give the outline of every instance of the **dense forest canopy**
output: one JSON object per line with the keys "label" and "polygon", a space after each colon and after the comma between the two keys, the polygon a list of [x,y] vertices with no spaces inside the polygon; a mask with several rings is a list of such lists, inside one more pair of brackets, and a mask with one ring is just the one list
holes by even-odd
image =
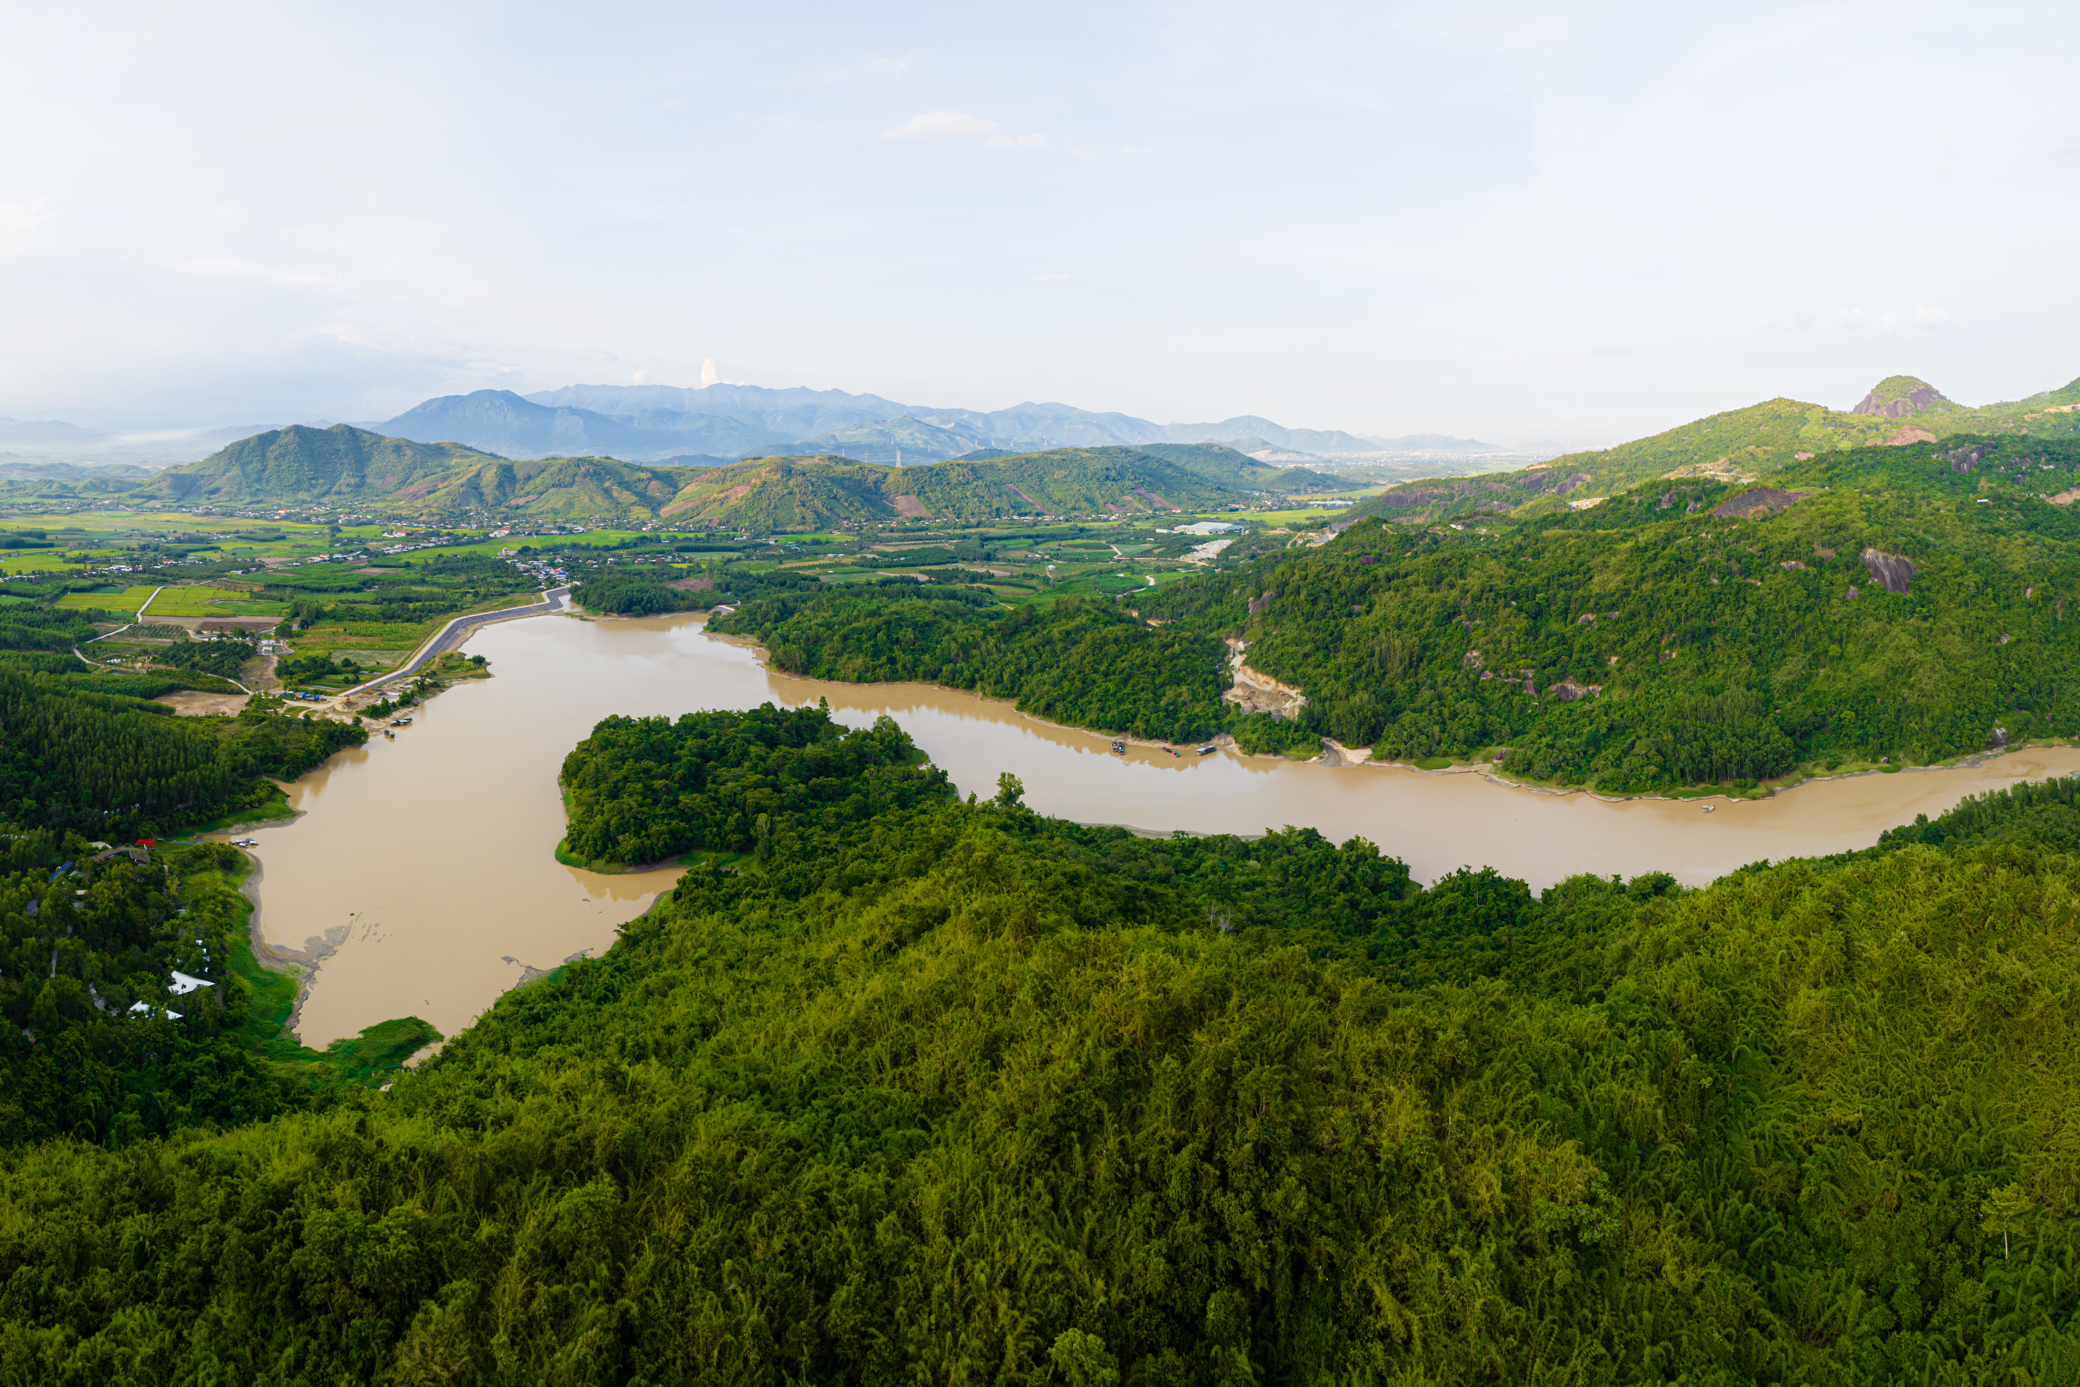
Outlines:
{"label": "dense forest canopy", "polygon": [[1060,722],[1150,738],[1188,740],[1214,735],[1229,719],[1221,699],[1220,642],[1209,635],[1149,626],[1108,605],[1073,599],[1005,611],[986,595],[957,588],[924,587],[901,580],[887,585],[808,589],[762,596],[711,624],[711,630],[759,637],[779,669],[812,677],[856,682],[913,681],[936,683],[1014,700],[1021,711]]}
{"label": "dense forest canopy", "polygon": [[[259,808],[276,796],[268,778],[293,779],[342,749],[366,742],[367,732],[343,722],[295,716],[273,699],[255,699],[236,718],[178,718],[168,706],[146,701],[165,687],[150,676],[97,676],[46,673],[0,657],[0,810],[7,821],[117,841],[138,836],[156,836]],[[142,698],[80,686],[125,681],[143,683]]]}
{"label": "dense forest canopy", "polygon": [[343,723],[294,715],[271,698],[254,699],[237,718],[177,718],[170,707],[151,701],[175,688],[216,686],[214,676],[233,671],[254,649],[246,641],[186,642],[169,647],[163,660],[200,676],[199,680],[159,671],[115,672],[84,662],[75,647],[97,635],[94,619],[107,613],[55,607],[51,597],[0,608],[0,823],[116,841],[165,834],[256,809],[278,796],[268,779],[293,779],[345,747],[365,743],[367,733]]}
{"label": "dense forest canopy", "polygon": [[228,873],[245,869],[242,854],[214,842],[142,852],[103,851],[75,835],[32,829],[0,844],[0,1146],[58,1139],[119,1147],[188,1127],[255,1122],[285,1111],[325,1109],[342,1099],[341,1085],[397,1063],[438,1034],[420,1022],[407,1022],[384,1053],[363,1057],[358,1040],[327,1056],[305,1051],[279,1034],[296,982],[253,966],[246,906]]}
{"label": "dense forest canopy", "polygon": [[[170,1380],[1031,1382],[2057,1382],[2075,1375],[2079,1176],[2063,1126],[2075,1091],[2074,796],[2051,790],[1985,800],[1860,855],[1747,869],[1706,889],[1578,877],[1542,894],[1476,871],[1420,889],[1393,858],[1306,832],[1159,840],[1039,818],[1010,782],[986,805],[934,794],[866,816],[780,811],[761,854],[695,869],[608,954],[508,996],[422,1070],[344,1108],[114,1148],[54,1142],[0,1158],[0,1362],[15,1381],[81,1381],[133,1361]],[[862,775],[910,763],[898,732],[842,733],[806,710],[603,727],[586,774],[637,781],[670,763],[727,821],[772,791],[728,772],[865,737],[879,746]]]}
{"label": "dense forest canopy", "polygon": [[944,772],[914,765],[914,748],[892,719],[882,716],[871,730],[847,731],[817,709],[785,711],[768,704],[744,713],[685,714],[679,719],[609,717],[569,754],[561,771],[571,820],[564,848],[585,860],[630,864],[662,860],[692,850],[768,853],[776,825],[810,823],[823,830],[947,793]]}
{"label": "dense forest canopy", "polygon": [[1494,532],[1361,522],[1324,549],[1279,553],[1247,569],[1178,584],[1140,601],[1143,612],[1247,639],[1249,665],[1307,691],[1303,730],[1406,759],[1510,748],[1510,771],[1619,791],[1770,777],[1804,763],[1825,767],[1889,757],[1926,761],[2034,737],[2080,735],[2080,517],[2039,497],[2080,474],[2080,445],[1997,441],[1962,447],[1869,448],[1786,469],[1768,491],[1702,480],[1657,482],[1593,508]]}

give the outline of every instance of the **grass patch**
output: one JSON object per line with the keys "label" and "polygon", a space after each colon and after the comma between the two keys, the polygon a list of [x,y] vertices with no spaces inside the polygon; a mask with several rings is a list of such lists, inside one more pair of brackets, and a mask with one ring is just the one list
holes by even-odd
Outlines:
{"label": "grass patch", "polygon": [[147,609],[152,617],[201,617],[215,615],[281,616],[287,611],[286,603],[252,598],[246,591],[203,585],[184,585],[164,588]]}
{"label": "grass patch", "polygon": [[73,610],[100,608],[115,612],[136,613],[152,595],[155,588],[151,586],[130,586],[119,592],[70,592],[59,598],[56,604],[59,608]]}
{"label": "grass patch", "polygon": [[324,1052],[344,1081],[365,1086],[400,1069],[412,1055],[444,1038],[437,1028],[417,1017],[405,1017],[380,1022],[363,1029],[356,1038],[334,1041]]}
{"label": "grass patch", "polygon": [[1450,757],[1431,757],[1417,760],[1412,763],[1415,768],[1428,771],[1442,770],[1450,768],[1454,764]]}
{"label": "grass patch", "polygon": [[227,831],[237,826],[285,821],[295,818],[295,811],[290,807],[287,795],[281,786],[268,781],[265,797],[258,803],[246,806],[231,816],[190,827],[183,836],[191,837],[206,833]]}

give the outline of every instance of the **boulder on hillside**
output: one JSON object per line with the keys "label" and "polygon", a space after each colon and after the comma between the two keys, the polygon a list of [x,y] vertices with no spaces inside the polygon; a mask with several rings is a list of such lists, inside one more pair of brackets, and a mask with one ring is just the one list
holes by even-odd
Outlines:
{"label": "boulder on hillside", "polygon": [[1874,581],[1894,595],[1907,595],[1911,579],[1916,570],[1911,561],[1902,556],[1887,553],[1871,548],[1865,548],[1861,555],[1862,561]]}
{"label": "boulder on hillside", "polygon": [[1801,493],[1766,487],[1752,489],[1726,501],[1712,511],[1711,515],[1716,518],[1759,518],[1775,512],[1784,510],[1813,493]]}

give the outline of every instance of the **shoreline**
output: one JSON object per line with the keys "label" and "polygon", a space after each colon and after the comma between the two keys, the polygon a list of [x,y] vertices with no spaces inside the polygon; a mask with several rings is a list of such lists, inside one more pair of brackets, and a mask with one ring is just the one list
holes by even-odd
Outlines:
{"label": "shoreline", "polygon": [[289,974],[296,979],[297,987],[292,1007],[282,1022],[282,1034],[301,1044],[297,1033],[303,1009],[322,963],[343,945],[351,931],[351,925],[336,926],[322,935],[309,936],[300,950],[271,943],[264,935],[261,924],[262,907],[258,890],[264,874],[264,864],[257,856],[246,850],[247,869],[239,883],[239,891],[249,904],[247,924],[248,942],[258,965],[270,971]]}
{"label": "shoreline", "polygon": [[[2055,741],[2013,743],[1998,750],[1976,753],[1941,763],[1887,770],[1880,766],[1807,776],[1793,783],[1758,783],[1767,793],[1743,794],[1718,786],[1683,787],[1704,793],[1643,792],[1630,794],[1598,791],[1584,786],[1556,787],[1511,779],[1489,765],[1469,761],[1431,770],[1406,762],[1374,758],[1371,748],[1348,748],[1323,740],[1338,753],[1334,761],[1323,755],[1303,758],[1240,751],[1231,732],[1222,732],[1206,740],[1239,757],[1324,766],[1329,769],[1352,770],[1375,767],[1431,776],[1478,775],[1497,787],[1556,798],[1579,795],[1612,804],[1646,801],[1705,803],[1722,800],[1732,804],[1773,799],[1805,786],[1876,775],[1975,769],[2008,754],[2074,745]],[[852,688],[915,688],[962,695],[1006,709],[1028,723],[1151,749],[1175,748],[1178,743],[1110,733],[1044,718],[1018,709],[1014,701],[966,689],[921,681],[852,681],[822,680],[777,669],[771,662],[770,651],[754,638],[705,631],[707,613],[694,613],[708,638],[749,649],[768,674],[811,683],[841,683]],[[1134,825],[1110,825],[1142,831]]]}

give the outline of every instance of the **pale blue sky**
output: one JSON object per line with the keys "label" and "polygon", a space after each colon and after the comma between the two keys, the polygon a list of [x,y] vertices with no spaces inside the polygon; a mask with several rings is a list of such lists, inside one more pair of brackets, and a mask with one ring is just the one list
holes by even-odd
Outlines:
{"label": "pale blue sky", "polygon": [[357,3],[11,6],[0,58],[0,415],[175,424],[383,417],[434,393],[594,381],[696,383],[707,357],[731,380],[867,391],[922,404],[993,408],[1038,398],[1173,422],[1258,412],[1287,424],[1392,434],[1436,430],[1502,441],[1611,441],[1780,393],[1847,407],[1882,374],[1912,371],[1968,402],[2014,397],[2080,377],[2080,279],[2071,270],[2080,185],[2075,9],[2045,4],[880,5],[478,5]]}

